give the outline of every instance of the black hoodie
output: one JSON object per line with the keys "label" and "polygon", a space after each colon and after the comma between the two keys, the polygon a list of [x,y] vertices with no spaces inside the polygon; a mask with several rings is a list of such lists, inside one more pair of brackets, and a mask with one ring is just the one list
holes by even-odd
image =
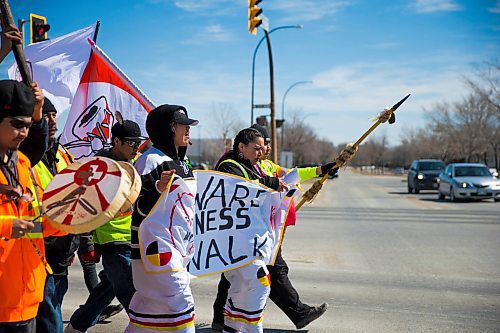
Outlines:
{"label": "black hoodie", "polygon": [[149,213],[159,198],[161,194],[156,187],[156,183],[161,177],[162,171],[176,170],[176,175],[185,178],[192,178],[194,177],[190,166],[185,156],[187,147],[179,147],[177,152],[174,143],[174,134],[171,127],[174,121],[173,115],[175,111],[180,110],[187,112],[184,107],[176,105],[162,105],[149,112],[146,122],[146,130],[152,143],[152,147],[145,151],[137,160],[134,165],[138,172],[141,176],[142,186],[140,194],[136,202],[132,218],[131,240],[132,246],[131,259],[140,259],[140,252],[138,246],[138,228],[143,220]]}

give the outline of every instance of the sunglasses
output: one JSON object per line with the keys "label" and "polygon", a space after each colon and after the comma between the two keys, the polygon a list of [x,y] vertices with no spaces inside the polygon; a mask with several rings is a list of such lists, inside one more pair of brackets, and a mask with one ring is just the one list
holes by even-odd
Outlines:
{"label": "sunglasses", "polygon": [[140,141],[136,141],[124,140],[124,143],[128,144],[131,148],[135,148],[134,149],[139,147],[140,143]]}
{"label": "sunglasses", "polygon": [[26,122],[16,118],[12,118],[10,121],[11,126],[15,128],[16,129],[20,129],[24,128],[28,129],[33,125],[33,121]]}

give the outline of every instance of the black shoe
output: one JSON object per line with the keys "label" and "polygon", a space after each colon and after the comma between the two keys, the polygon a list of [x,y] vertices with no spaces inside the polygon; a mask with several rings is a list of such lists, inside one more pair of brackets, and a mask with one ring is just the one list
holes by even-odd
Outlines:
{"label": "black shoe", "polygon": [[301,320],[297,323],[296,322],[296,327],[297,329],[301,329],[305,327],[313,321],[317,319],[325,313],[328,307],[328,303],[323,303],[323,304],[319,306],[315,306],[311,308],[307,316]]}
{"label": "black shoe", "polygon": [[104,321],[109,318],[117,314],[123,310],[124,309],[122,305],[120,304],[116,304],[118,305],[108,305],[102,312],[100,316],[98,321],[100,322]]}
{"label": "black shoe", "polygon": [[211,324],[211,329],[218,332],[222,332],[224,327],[224,322],[217,321],[214,319]]}

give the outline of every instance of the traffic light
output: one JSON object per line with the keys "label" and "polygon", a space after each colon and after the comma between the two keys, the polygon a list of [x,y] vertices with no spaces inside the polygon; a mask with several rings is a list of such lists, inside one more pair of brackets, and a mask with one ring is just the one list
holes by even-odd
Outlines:
{"label": "traffic light", "polygon": [[41,16],[36,14],[30,13],[30,43],[35,43],[44,41],[48,39],[47,35],[47,31],[49,31],[50,27],[47,23],[46,17]]}
{"label": "traffic light", "polygon": [[262,13],[262,9],[257,6],[262,0],[248,0],[248,30],[251,34],[256,35],[257,31],[257,27],[261,25],[262,23],[262,19],[258,17]]}

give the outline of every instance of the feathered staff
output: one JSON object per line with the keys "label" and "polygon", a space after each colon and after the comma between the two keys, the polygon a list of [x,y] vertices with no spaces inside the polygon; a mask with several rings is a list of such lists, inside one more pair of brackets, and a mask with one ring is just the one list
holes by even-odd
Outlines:
{"label": "feathered staff", "polygon": [[335,161],[335,165],[319,180],[315,181],[311,188],[306,191],[302,197],[301,201],[295,207],[296,211],[300,209],[304,203],[312,201],[321,189],[324,183],[328,177],[331,170],[340,168],[353,158],[359,146],[366,137],[379,125],[388,121],[391,124],[395,122],[395,117],[394,112],[409,98],[410,94],[409,94],[390,108],[387,108],[375,117],[376,121],[354,144],[348,144],[341,152]]}

